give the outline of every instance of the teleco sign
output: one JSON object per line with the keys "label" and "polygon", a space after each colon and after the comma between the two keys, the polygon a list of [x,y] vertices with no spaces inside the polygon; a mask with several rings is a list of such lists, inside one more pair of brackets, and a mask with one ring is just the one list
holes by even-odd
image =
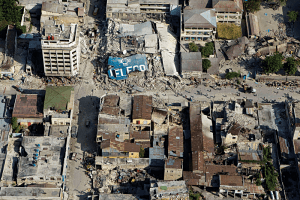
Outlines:
{"label": "teleco sign", "polygon": [[146,55],[144,54],[138,54],[136,55],[124,58],[113,57],[109,57],[108,64],[109,65],[114,67],[110,69],[109,68],[108,74],[111,79],[121,80],[127,78],[129,73],[135,71],[144,71],[148,70]]}

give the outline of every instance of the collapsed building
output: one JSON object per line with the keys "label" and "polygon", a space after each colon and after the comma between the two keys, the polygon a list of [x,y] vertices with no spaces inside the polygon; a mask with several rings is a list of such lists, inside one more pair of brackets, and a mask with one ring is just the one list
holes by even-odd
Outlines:
{"label": "collapsed building", "polygon": [[3,56],[1,52],[1,56],[0,58],[2,59],[0,65],[0,75],[1,77],[4,76],[12,78],[13,74],[15,73],[14,58],[17,48],[17,32],[16,27],[12,25],[8,25],[6,36],[5,45],[5,49],[4,54]]}

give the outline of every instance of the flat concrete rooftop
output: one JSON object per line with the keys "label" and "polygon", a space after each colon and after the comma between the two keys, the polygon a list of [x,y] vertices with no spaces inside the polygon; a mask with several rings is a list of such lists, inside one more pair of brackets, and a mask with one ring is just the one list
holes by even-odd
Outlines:
{"label": "flat concrete rooftop", "polygon": [[0,199],[24,199],[22,200],[29,199],[61,199],[60,194],[60,188],[43,188],[25,187],[2,187],[0,190]]}
{"label": "flat concrete rooftop", "polygon": [[[20,157],[19,162],[19,167],[18,178],[23,178],[36,176],[43,177],[47,177],[60,176],[62,171],[62,167],[64,158],[65,148],[65,141],[57,137],[53,137],[49,136],[41,137],[25,136],[23,138],[22,145],[25,149],[25,150],[28,155],[25,157]],[[34,161],[36,161],[36,166],[33,166]],[[40,145],[40,147],[37,146]]]}

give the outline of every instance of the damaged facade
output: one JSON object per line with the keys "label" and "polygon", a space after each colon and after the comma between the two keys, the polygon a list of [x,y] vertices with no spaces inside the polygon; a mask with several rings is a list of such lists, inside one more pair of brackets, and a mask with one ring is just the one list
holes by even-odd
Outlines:
{"label": "damaged facade", "polygon": [[126,0],[108,0],[107,2],[106,13],[106,18],[126,20],[132,20],[137,21],[152,17],[160,19],[161,18],[165,15],[179,15],[180,11],[179,4],[178,0],[169,0],[165,1],[157,0],[138,0],[134,1]]}
{"label": "damaged facade", "polygon": [[[72,15],[67,10],[63,4],[55,3],[43,2],[41,10],[42,10],[41,21],[41,32],[43,33],[41,43],[43,58],[43,63],[45,76],[74,76],[79,73],[80,57],[79,26],[78,25],[79,21],[77,16]],[[81,6],[83,7],[83,3]]]}

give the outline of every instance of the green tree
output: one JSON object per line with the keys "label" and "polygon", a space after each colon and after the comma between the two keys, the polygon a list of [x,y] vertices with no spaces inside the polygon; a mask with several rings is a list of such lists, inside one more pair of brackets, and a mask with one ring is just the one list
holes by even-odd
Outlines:
{"label": "green tree", "polygon": [[139,157],[142,158],[144,158],[145,154],[145,152],[144,148],[140,147]]}
{"label": "green tree", "polygon": [[266,74],[267,73],[273,73],[277,72],[281,69],[282,69],[283,66],[282,61],[283,57],[282,54],[276,53],[272,56],[270,56],[266,57],[266,58],[263,63],[263,68]]}
{"label": "green tree", "polygon": [[288,15],[289,21],[290,22],[296,22],[297,20],[298,15],[298,11],[289,11],[287,15]]}
{"label": "green tree", "polygon": [[200,200],[201,194],[199,193],[194,193],[191,188],[189,191],[189,200]]}
{"label": "green tree", "polygon": [[19,124],[16,128],[15,130],[14,128],[14,131],[15,133],[19,133],[21,130],[22,129],[20,125]]}
{"label": "green tree", "polygon": [[190,42],[192,43],[189,43],[189,50],[193,52],[198,52],[198,47],[194,42]]}
{"label": "green tree", "polygon": [[270,191],[274,191],[276,188],[278,182],[277,179],[278,175],[275,170],[274,166],[269,162],[263,167],[264,171],[265,178],[266,184],[266,189]]}
{"label": "green tree", "polygon": [[261,0],[249,0],[244,2],[244,6],[245,10],[247,10],[251,12],[252,13],[253,13],[260,10],[260,6]]}
{"label": "green tree", "polygon": [[201,47],[201,51],[200,49],[202,56],[203,57],[208,57],[209,55],[213,55],[214,53],[214,43],[212,42],[208,42],[210,43],[206,43],[204,47]]}
{"label": "green tree", "polygon": [[[7,27],[10,23],[12,25],[17,23],[18,21],[20,24],[22,17],[23,12],[23,8],[22,6],[18,6],[17,3],[19,3],[18,0],[0,0],[0,36],[5,38]],[[18,32],[19,33],[23,31],[21,30],[24,30],[25,25],[23,28],[19,27]]]}
{"label": "green tree", "polygon": [[207,71],[211,66],[211,61],[207,59],[203,59],[202,62],[202,67],[204,72],[208,72]]}
{"label": "green tree", "polygon": [[12,117],[11,124],[12,124],[12,128],[15,129],[16,129],[18,125],[17,118],[16,117]]}
{"label": "green tree", "polygon": [[23,34],[21,33],[26,33],[26,26],[25,25],[21,26],[20,22],[17,22],[16,25],[16,29],[18,33],[18,35]]}
{"label": "green tree", "polygon": [[259,186],[261,186],[262,183],[260,179],[257,179],[256,181],[256,185]]}
{"label": "green tree", "polygon": [[287,61],[284,65],[284,69],[286,73],[286,74],[290,75],[294,75],[296,73],[297,69],[297,67],[295,59],[293,57],[289,57],[288,59],[287,57]]}
{"label": "green tree", "polygon": [[5,20],[9,22],[16,23],[16,22],[20,22],[22,18],[23,11],[22,10],[22,6],[19,6],[16,4],[20,2],[17,0],[0,0],[0,21]]}
{"label": "green tree", "polygon": [[240,77],[240,73],[236,72],[228,72],[225,76],[226,79],[231,79]]}

